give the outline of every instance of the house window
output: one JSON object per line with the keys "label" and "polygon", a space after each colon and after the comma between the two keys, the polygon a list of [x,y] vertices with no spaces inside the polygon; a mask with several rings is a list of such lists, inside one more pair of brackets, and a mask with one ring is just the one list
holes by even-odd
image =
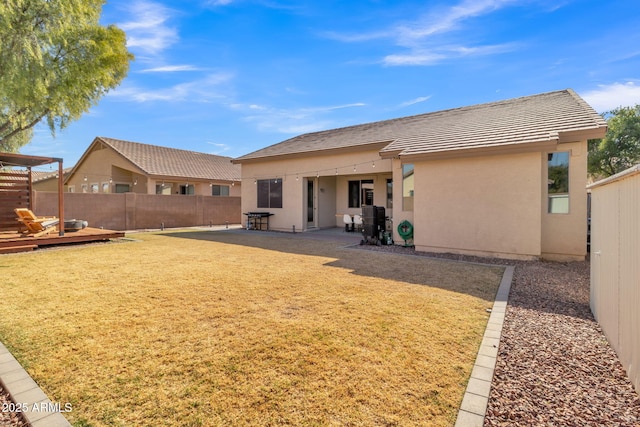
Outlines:
{"label": "house window", "polygon": [[156,194],[167,195],[171,195],[172,193],[172,185],[170,184],[160,183],[162,184],[156,184]]}
{"label": "house window", "polygon": [[257,208],[282,208],[282,179],[272,179],[268,180],[257,180]]}
{"label": "house window", "polygon": [[195,189],[194,185],[188,184],[184,185],[180,185],[180,193],[178,194],[185,195],[194,195],[195,193]]}
{"label": "house window", "polygon": [[413,211],[414,191],[414,164],[405,164],[402,166],[403,180],[403,211]]}
{"label": "house window", "polygon": [[548,213],[561,213],[565,214],[569,213],[569,152],[548,153]]}
{"label": "house window", "polygon": [[216,184],[212,185],[212,195],[215,196],[229,196],[229,186],[225,185],[214,185]]}
{"label": "house window", "polygon": [[90,192],[93,193],[98,193],[99,191],[99,184],[97,183],[92,183],[90,187]]}
{"label": "house window", "polygon": [[105,193],[110,193],[110,187],[111,187],[109,182],[106,182],[102,183],[102,192]]}
{"label": "house window", "polygon": [[130,191],[130,185],[128,184],[115,184],[115,190],[114,188],[115,193],[126,193]]}
{"label": "house window", "polygon": [[69,186],[68,187],[68,192],[71,193],[75,193],[75,186],[71,185]]}
{"label": "house window", "polygon": [[84,193],[88,193],[88,184],[82,184],[81,187],[81,192]]}
{"label": "house window", "polygon": [[393,208],[393,183],[392,179],[387,179],[386,182],[386,208],[391,209]]}
{"label": "house window", "polygon": [[348,181],[348,188],[349,192],[348,197],[349,198],[348,203],[349,208],[358,208],[364,205],[368,205],[370,206],[374,204],[374,185],[373,180],[361,180],[357,181]]}

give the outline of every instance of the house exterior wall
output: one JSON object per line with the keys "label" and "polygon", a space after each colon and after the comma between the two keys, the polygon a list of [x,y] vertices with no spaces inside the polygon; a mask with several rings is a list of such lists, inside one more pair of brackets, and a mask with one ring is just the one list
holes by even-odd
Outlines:
{"label": "house exterior wall", "polygon": [[180,185],[194,185],[194,195],[209,196],[213,195],[212,194],[211,184],[220,185],[224,185],[229,187],[229,196],[234,197],[240,197],[241,193],[240,182],[233,183],[233,185],[226,181],[210,180],[212,181],[197,181],[193,179],[176,180],[174,177],[168,177],[165,179],[153,176],[148,179],[147,190],[147,194],[156,194],[156,186],[158,185],[163,186],[164,192],[163,194],[174,194],[172,195],[180,194]]}
{"label": "house exterior wall", "polygon": [[[404,221],[409,221],[412,225],[414,222],[414,214],[413,203],[409,203],[409,208],[405,202],[405,190],[403,180],[402,162],[398,159],[394,159],[392,165],[392,177],[394,185],[393,192],[393,219],[392,224],[393,238],[394,242],[402,242],[404,243],[397,230],[398,225]],[[415,179],[413,176],[407,181],[411,186],[415,186]]]}
{"label": "house exterior wall", "polygon": [[548,213],[547,186],[547,154],[543,152],[541,161],[542,185],[542,257],[549,260],[566,261],[584,261],[587,249],[587,156],[587,140],[579,142],[558,144],[557,152],[569,152],[569,214]]}
{"label": "house exterior wall", "polygon": [[591,191],[591,310],[618,356],[636,390],[640,392],[640,317],[638,309],[640,305],[640,232],[640,164],[615,178],[590,185]]}
{"label": "house exterior wall", "polygon": [[335,218],[337,194],[336,192],[337,188],[337,176],[319,177],[318,179],[316,211],[317,216],[317,226],[320,228],[330,228],[335,226],[336,219]]}
{"label": "house exterior wall", "polygon": [[33,189],[37,191],[53,191],[57,192],[58,190],[58,179],[54,178],[48,178],[50,179],[40,180],[42,181],[33,182]]}
{"label": "house exterior wall", "polygon": [[[384,206],[386,198],[386,182],[384,177],[391,177],[392,160],[381,160],[377,149],[353,152],[324,155],[315,155],[306,157],[260,162],[246,162],[242,164],[242,212],[268,211],[274,214],[270,219],[270,230],[292,231],[294,226],[297,231],[307,229],[307,180],[314,180],[317,200],[318,227],[328,227],[343,226],[342,214],[347,213],[356,214],[362,211],[358,208],[348,209],[348,180],[374,179],[374,203]],[[282,181],[283,203],[282,208],[258,208],[256,180],[276,178]]]}
{"label": "house exterior wall", "polygon": [[413,220],[415,249],[423,251],[446,252],[525,259],[538,257],[541,253],[541,206],[542,190],[540,173],[542,158],[539,152],[518,154],[416,162],[414,171],[415,189]]}
{"label": "house exterior wall", "polygon": [[[138,193],[147,193],[147,180],[145,176],[133,166],[130,162],[118,155],[112,150],[106,147],[96,146],[78,167],[73,175],[66,181],[66,188],[73,187],[73,192],[77,193],[81,193],[83,184],[89,185],[89,193],[92,184],[98,184],[99,192],[102,193],[103,185],[107,185],[111,188],[115,188],[115,184],[126,184],[130,185],[130,191]],[[87,180],[84,179],[86,175]]]}

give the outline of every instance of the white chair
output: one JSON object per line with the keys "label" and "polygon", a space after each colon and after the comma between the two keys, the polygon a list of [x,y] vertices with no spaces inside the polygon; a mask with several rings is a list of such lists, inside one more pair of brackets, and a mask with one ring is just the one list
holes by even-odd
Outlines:
{"label": "white chair", "polygon": [[344,214],[343,217],[343,221],[345,225],[345,230],[346,232],[350,232],[353,231],[353,221],[352,217],[348,214]]}
{"label": "white chair", "polygon": [[361,215],[356,214],[354,217],[353,221],[356,231],[362,231],[363,221]]}

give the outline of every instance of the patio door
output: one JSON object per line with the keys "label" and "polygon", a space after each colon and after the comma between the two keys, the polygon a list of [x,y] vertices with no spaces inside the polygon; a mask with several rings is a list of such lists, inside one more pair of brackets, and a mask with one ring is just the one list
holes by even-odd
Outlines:
{"label": "patio door", "polygon": [[312,228],[316,227],[316,208],[315,179],[307,179],[307,216],[307,228]]}

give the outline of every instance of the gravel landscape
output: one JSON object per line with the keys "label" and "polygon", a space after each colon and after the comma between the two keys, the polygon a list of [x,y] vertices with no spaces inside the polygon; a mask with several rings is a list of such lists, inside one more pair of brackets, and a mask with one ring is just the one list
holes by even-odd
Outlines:
{"label": "gravel landscape", "polygon": [[10,410],[14,407],[13,403],[0,383],[0,406],[3,410],[0,410],[0,427],[26,427],[27,425],[24,421],[21,415],[17,413]]}

